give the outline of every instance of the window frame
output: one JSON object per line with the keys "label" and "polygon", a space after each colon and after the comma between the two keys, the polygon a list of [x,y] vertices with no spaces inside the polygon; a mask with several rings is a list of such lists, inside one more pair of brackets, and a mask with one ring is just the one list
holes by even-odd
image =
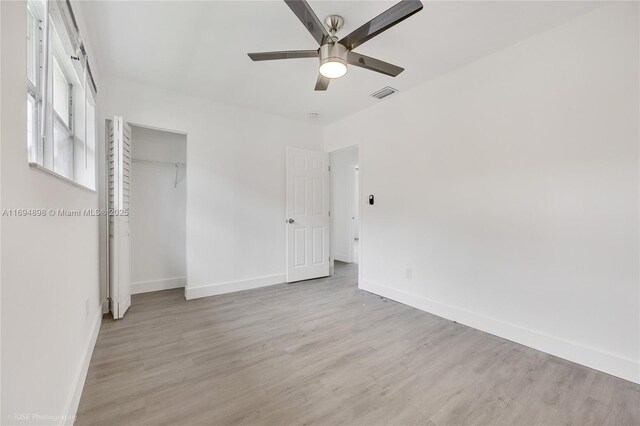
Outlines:
{"label": "window frame", "polygon": [[[76,61],[81,64],[80,68],[86,73],[88,69],[84,47],[80,39],[79,45],[75,44],[79,38],[77,27],[72,31],[64,20],[72,12],[68,3],[55,3],[50,0],[27,0],[26,4],[27,31],[25,39],[28,56],[26,66],[27,94],[26,99],[29,117],[27,121],[27,159],[31,167],[45,172],[89,191],[96,192],[97,183],[98,156],[96,151],[98,142],[97,133],[96,88],[92,77],[89,73],[91,87],[87,84],[83,85]],[[85,103],[91,103],[93,130],[86,129],[76,134],[81,129],[77,126],[75,112],[87,114],[88,108],[84,107],[81,112],[75,111],[74,96],[82,96]],[[68,115],[66,120],[55,108],[56,96],[60,97],[60,84],[56,85],[56,77],[59,84],[62,77],[67,89],[65,102]],[[57,148],[56,139],[69,141],[70,145],[63,158],[56,157]],[[93,152],[87,153],[89,133],[92,133]],[[80,155],[76,145],[78,140],[84,145],[84,155]],[[84,171],[78,170],[77,161],[82,160]],[[84,116],[85,128],[89,119]],[[73,71],[74,79],[68,76]],[[79,47],[81,54],[75,53]]]}
{"label": "window frame", "polygon": [[55,82],[52,85],[52,97],[51,102],[52,106],[53,118],[58,120],[63,127],[73,136],[75,136],[74,131],[73,108],[73,91],[74,87],[70,80],[71,80],[66,73],[66,71],[60,64],[60,60],[57,54],[53,53],[52,55],[53,63],[52,73],[55,73],[55,69],[56,67],[63,78],[64,78],[67,88],[68,97],[66,101],[67,107],[67,123],[55,108],[56,97]]}
{"label": "window frame", "polygon": [[33,112],[32,133],[34,139],[33,143],[35,146],[35,158],[31,158],[29,150],[31,140],[27,144],[27,153],[29,161],[41,163],[44,156],[44,146],[41,140],[40,130],[42,115],[43,101],[44,97],[42,93],[42,77],[43,71],[42,67],[44,50],[43,23],[43,18],[38,12],[31,2],[27,2],[27,13],[35,20],[37,39],[30,40],[31,34],[27,34],[27,43],[32,43],[35,50],[34,66],[35,72],[35,84],[29,76],[28,63],[27,61],[27,102],[29,102],[29,95],[35,100],[34,104],[35,108]]}
{"label": "window frame", "polygon": [[[27,2],[27,13],[34,19],[36,26],[36,31],[37,37],[33,40],[34,46],[34,64],[33,64],[36,75],[35,76],[35,84],[27,73],[27,78],[29,89],[41,98],[41,87],[42,81],[41,77],[42,69],[41,70],[42,63],[43,41],[43,26],[42,28],[43,19],[35,9],[31,3],[32,2]],[[30,34],[27,35],[27,40],[29,40]]]}
{"label": "window frame", "polygon": [[[31,90],[27,90],[27,105],[28,111],[27,113],[32,115],[31,128],[27,130],[30,131],[32,140],[29,140],[27,144],[27,155],[30,162],[37,162],[37,159],[42,157],[42,143],[39,143],[40,135],[40,114],[41,102]],[[31,102],[33,105],[33,109],[31,112]],[[29,127],[29,123],[27,120],[27,124]],[[28,134],[28,139],[29,139],[29,133]]]}

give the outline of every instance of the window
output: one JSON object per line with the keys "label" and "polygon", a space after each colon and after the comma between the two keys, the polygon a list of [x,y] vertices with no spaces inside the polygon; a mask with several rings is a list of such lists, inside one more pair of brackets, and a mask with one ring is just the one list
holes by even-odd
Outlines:
{"label": "window", "polygon": [[28,160],[34,166],[44,168],[60,176],[91,189],[95,189],[95,145],[96,141],[95,110],[95,89],[82,40],[78,33],[70,3],[41,0],[27,0],[27,81],[28,85],[27,102],[27,138]]}
{"label": "window", "polygon": [[37,151],[38,146],[37,141],[39,132],[38,123],[39,123],[38,116],[38,107],[39,101],[32,93],[28,93],[27,98],[27,128],[28,150],[28,161],[33,163],[37,161],[38,156]]}
{"label": "window", "polygon": [[73,87],[62,70],[58,57],[54,54],[53,79],[52,91],[54,116],[53,131],[53,171],[69,179],[74,179],[74,137],[72,129],[71,114],[71,105],[72,101],[71,92]]}
{"label": "window", "polygon": [[33,87],[37,87],[40,83],[37,81],[38,73],[38,69],[40,65],[39,61],[39,57],[41,41],[41,30],[40,26],[41,20],[37,18],[38,14],[35,10],[35,6],[30,3],[27,7],[27,74],[29,81]]}
{"label": "window", "polygon": [[73,165],[74,149],[73,136],[59,119],[54,120],[53,145],[53,171],[69,179],[73,180],[74,164]]}
{"label": "window", "polygon": [[71,129],[70,115],[71,93],[71,89],[72,87],[61,68],[58,58],[54,56],[53,79],[53,108],[57,116],[57,119],[61,121],[67,128]]}
{"label": "window", "polygon": [[29,2],[27,6],[27,78],[28,82],[27,105],[27,118],[28,158],[28,162],[36,162],[38,157],[38,136],[40,132],[39,125],[40,107],[42,98],[41,93],[41,73],[40,66],[41,62],[42,30],[42,22],[41,17],[44,6],[42,2]]}

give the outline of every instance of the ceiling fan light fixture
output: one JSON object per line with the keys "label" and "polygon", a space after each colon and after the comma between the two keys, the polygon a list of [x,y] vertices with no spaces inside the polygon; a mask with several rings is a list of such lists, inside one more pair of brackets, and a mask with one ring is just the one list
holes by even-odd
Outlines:
{"label": "ceiling fan light fixture", "polygon": [[332,79],[339,78],[345,75],[347,71],[347,56],[348,50],[342,44],[336,43],[328,43],[320,47],[320,64],[319,71],[322,76]]}
{"label": "ceiling fan light fixture", "polygon": [[313,91],[326,91],[331,80],[344,76],[348,69],[348,64],[392,77],[399,75],[404,68],[354,52],[354,49],[423,9],[423,3],[419,0],[402,0],[382,13],[340,39],[335,35],[343,26],[345,19],[338,15],[330,15],[322,23],[306,0],[284,0],[286,4],[318,44],[321,48],[314,50],[302,50],[247,53],[253,61],[306,58],[320,58],[319,74]]}
{"label": "ceiling fan light fixture", "polygon": [[329,61],[324,63],[320,66],[319,71],[323,76],[332,79],[339,78],[345,75],[347,71],[347,67],[344,63],[336,61]]}

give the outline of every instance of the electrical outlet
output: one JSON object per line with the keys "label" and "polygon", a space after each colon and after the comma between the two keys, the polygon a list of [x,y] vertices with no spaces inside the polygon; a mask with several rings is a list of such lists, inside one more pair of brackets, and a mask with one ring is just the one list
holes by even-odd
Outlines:
{"label": "electrical outlet", "polygon": [[406,278],[409,280],[413,279],[412,278],[413,273],[412,268],[407,268],[406,271]]}

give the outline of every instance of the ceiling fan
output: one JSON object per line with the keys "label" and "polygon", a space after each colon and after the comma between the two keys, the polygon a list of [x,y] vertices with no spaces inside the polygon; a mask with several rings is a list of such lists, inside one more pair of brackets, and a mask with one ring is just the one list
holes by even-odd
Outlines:
{"label": "ceiling fan", "polygon": [[330,32],[328,32],[305,0],[284,0],[289,7],[311,34],[320,46],[318,50],[304,50],[249,53],[248,56],[254,61],[306,58],[320,58],[319,75],[315,87],[315,91],[323,91],[327,90],[330,80],[344,76],[347,71],[347,64],[360,67],[394,77],[401,73],[404,68],[373,58],[354,52],[355,48],[421,10],[423,6],[419,0],[403,0],[341,39],[335,35],[342,27],[344,23],[343,17],[336,15],[331,15],[324,20]]}

